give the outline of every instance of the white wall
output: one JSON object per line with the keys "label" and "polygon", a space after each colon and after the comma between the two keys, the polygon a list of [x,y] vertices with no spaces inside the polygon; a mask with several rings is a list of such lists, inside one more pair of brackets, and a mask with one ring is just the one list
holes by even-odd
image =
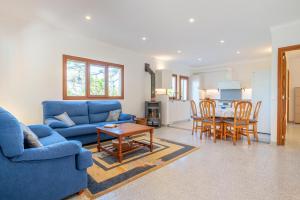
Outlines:
{"label": "white wall", "polygon": [[45,100],[62,100],[62,55],[66,54],[122,64],[125,64],[125,98],[122,102],[124,112],[132,113],[138,116],[143,116],[144,112],[144,102],[148,96],[145,94],[146,80],[147,75],[144,69],[144,62],[154,63],[151,58],[147,58],[134,52],[113,46],[91,39],[73,34],[67,33],[44,24],[31,24],[17,29],[8,25],[1,26],[0,37],[0,90],[1,94],[0,101],[0,105],[16,115],[18,119],[26,123],[40,123],[42,120],[42,109],[41,102]]}
{"label": "white wall", "polygon": [[226,63],[221,65],[201,67],[192,71],[195,73],[200,73],[202,79],[202,83],[201,88],[204,89],[218,89],[218,81],[224,81],[230,79],[240,81],[242,88],[251,88],[252,76],[253,72],[257,71],[262,69],[271,68],[271,57],[267,57],[267,58],[252,60],[245,61],[232,63]]}
{"label": "white wall", "polygon": [[271,87],[271,134],[272,134],[271,138],[272,142],[277,142],[277,79],[278,57],[278,48],[293,45],[300,44],[300,21],[296,21],[291,23],[279,26],[273,27],[271,28],[272,42],[272,50],[273,48],[272,55],[272,66]]}
{"label": "white wall", "polygon": [[300,54],[296,55],[289,55],[289,53],[287,53],[287,65],[289,69],[290,73],[290,91],[289,110],[289,119],[290,121],[294,121],[294,88],[296,87],[300,87],[300,80],[299,76],[300,72]]}

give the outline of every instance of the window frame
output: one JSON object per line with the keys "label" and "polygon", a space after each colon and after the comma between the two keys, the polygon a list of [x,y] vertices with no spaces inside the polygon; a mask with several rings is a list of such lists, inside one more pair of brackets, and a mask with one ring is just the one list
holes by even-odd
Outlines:
{"label": "window frame", "polygon": [[179,78],[179,100],[182,100],[182,96],[181,85],[181,80],[186,80],[187,82],[187,99],[182,101],[188,101],[189,99],[189,77],[188,76],[184,76],[180,75]]}
{"label": "window frame", "polygon": [[[67,55],[63,55],[63,100],[88,100],[109,99],[124,99],[124,65],[107,62],[100,61],[91,59],[74,56]],[[85,84],[86,89],[86,93],[85,96],[68,96],[67,93],[67,62],[68,60],[72,60],[86,63],[85,77],[86,81]],[[105,71],[105,95],[91,95],[90,92],[90,65],[94,65],[100,65],[104,67]],[[109,87],[108,72],[110,67],[113,68],[117,68],[121,69],[121,96],[109,96],[108,87]]]}

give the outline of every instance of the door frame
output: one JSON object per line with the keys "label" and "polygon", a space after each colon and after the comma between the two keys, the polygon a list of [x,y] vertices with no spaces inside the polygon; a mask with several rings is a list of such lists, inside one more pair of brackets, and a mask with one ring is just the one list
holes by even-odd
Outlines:
{"label": "door frame", "polygon": [[283,58],[286,53],[287,52],[295,50],[300,50],[300,45],[292,45],[294,46],[290,46],[278,48],[278,79],[277,98],[277,145],[284,145],[285,143],[285,138],[286,130],[283,130],[284,127],[280,120],[284,117],[285,117],[283,112],[284,108],[287,109],[287,105],[282,103],[282,96],[283,92],[285,95],[283,100],[287,101],[287,96],[286,98],[287,91],[287,87],[283,87],[284,82],[283,84],[284,76],[286,79],[286,74],[287,66],[283,64],[284,60],[284,58]]}

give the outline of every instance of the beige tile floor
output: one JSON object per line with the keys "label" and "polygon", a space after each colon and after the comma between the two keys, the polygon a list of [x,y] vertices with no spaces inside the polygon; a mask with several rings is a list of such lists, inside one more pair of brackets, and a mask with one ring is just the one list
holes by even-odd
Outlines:
{"label": "beige tile floor", "polygon": [[[170,199],[182,200],[186,199],[191,200],[196,200],[200,199],[207,200],[266,200],[281,200],[300,199],[300,126],[292,125],[288,128],[287,143],[286,147],[279,147],[273,144],[254,143],[248,147],[245,139],[241,141],[234,147],[230,141],[219,141],[215,144],[209,139],[199,140],[199,134],[192,136],[190,131],[187,130],[164,127],[160,129],[156,129],[156,137],[164,138],[200,147],[200,149],[158,170],[144,176],[118,189],[97,199],[106,200],[166,200]],[[87,199],[83,196],[77,197],[73,199]]]}

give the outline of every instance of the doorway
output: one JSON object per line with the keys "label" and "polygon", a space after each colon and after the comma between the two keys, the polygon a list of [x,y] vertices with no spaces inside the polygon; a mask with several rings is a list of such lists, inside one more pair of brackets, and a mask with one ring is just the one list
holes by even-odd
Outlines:
{"label": "doorway", "polygon": [[[300,50],[300,45],[293,45],[295,46],[291,46],[280,48],[278,50],[278,92],[277,103],[278,101],[277,110],[277,144],[280,145],[284,145],[286,141],[287,124],[290,119],[290,97],[289,99],[290,91],[294,89],[290,87],[290,79],[288,69],[289,71],[292,69],[289,69],[288,64],[288,59],[287,55],[292,52],[298,50]],[[290,72],[293,73],[292,71]]]}

